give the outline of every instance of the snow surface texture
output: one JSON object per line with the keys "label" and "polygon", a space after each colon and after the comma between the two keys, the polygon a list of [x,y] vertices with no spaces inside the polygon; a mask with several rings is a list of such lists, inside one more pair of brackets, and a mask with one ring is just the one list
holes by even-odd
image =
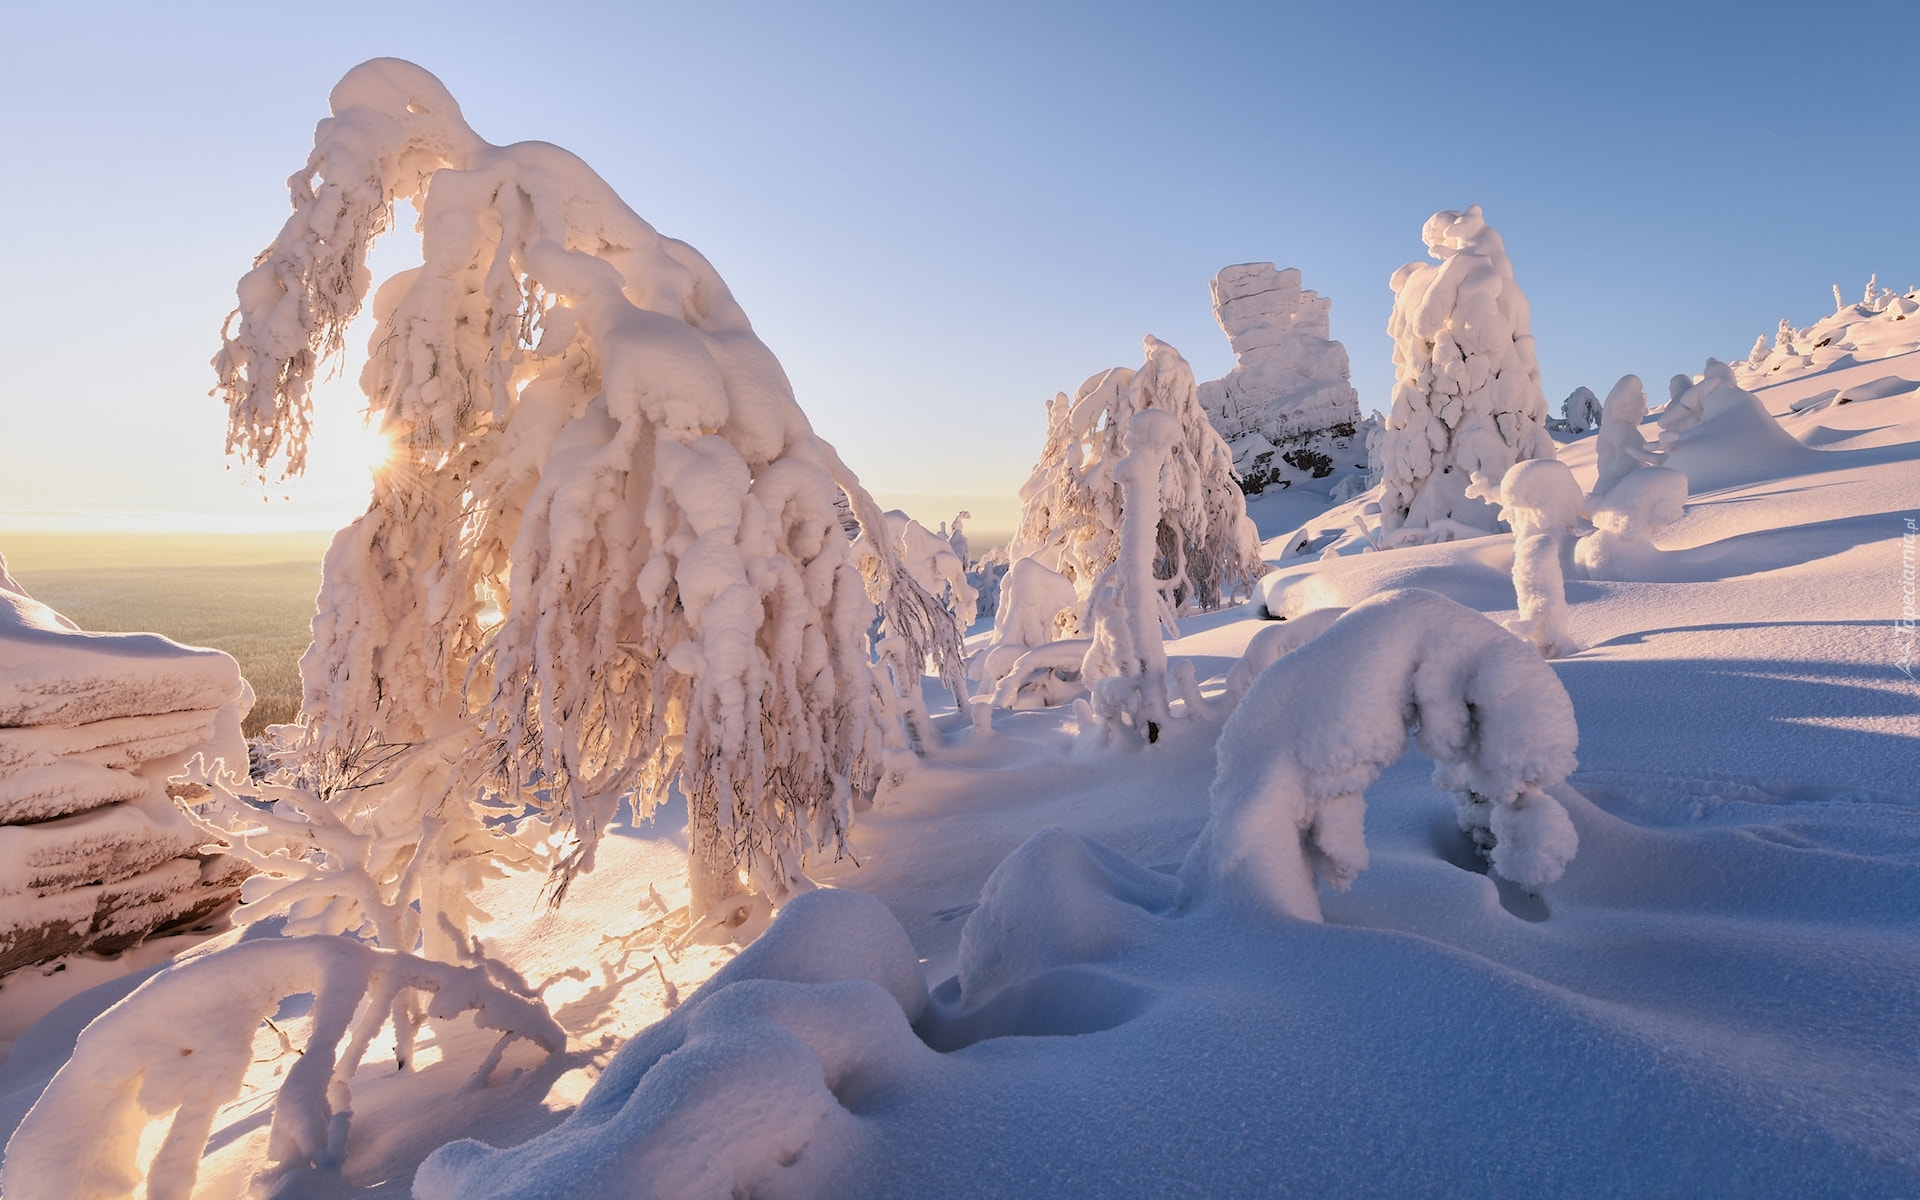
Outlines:
{"label": "snow surface texture", "polygon": [[[694,904],[703,908],[745,888],[776,895],[802,885],[806,856],[839,853],[853,801],[874,793],[892,716],[922,741],[918,671],[930,653],[956,692],[964,688],[955,623],[900,562],[877,506],[801,412],[784,373],[710,264],[690,246],[659,235],[578,158],[546,142],[491,146],[471,130],[440,81],[411,63],[381,58],[352,69],[336,87],[307,165],[290,180],[295,213],[239,286],[238,322],[215,362],[230,413],[229,444],[263,468],[280,455],[294,472],[303,467],[314,371],[334,352],[369,290],[366,253],[404,198],[420,212],[423,261],[377,290],[371,360],[361,378],[369,413],[398,448],[366,515],[338,535],[328,553],[313,646],[302,663],[307,759],[319,773],[408,746],[487,779],[427,767],[428,783],[472,796],[488,785],[528,795],[577,838],[560,867],[565,879],[586,868],[621,799],[638,788],[644,812],[675,782],[692,799]],[[864,581],[838,521],[842,491],[874,550]],[[883,608],[881,655],[893,686],[877,689],[867,650],[872,596]],[[503,619],[483,625],[490,601]]]}
{"label": "snow surface texture", "polygon": [[1384,547],[1426,543],[1492,532],[1496,521],[1490,506],[1465,494],[1473,475],[1499,480],[1515,462],[1554,456],[1529,326],[1530,314],[1501,241],[1476,205],[1463,212],[1437,212],[1424,226],[1423,236],[1434,263],[1407,263],[1391,277],[1396,299],[1387,330],[1394,341],[1396,382],[1385,433],[1378,537]]}
{"label": "snow surface texture", "polygon": [[1211,282],[1214,313],[1236,356],[1236,365],[1224,378],[1199,384],[1198,400],[1233,452],[1235,469],[1250,495],[1267,487],[1331,476],[1349,452],[1360,418],[1357,392],[1352,388],[1345,346],[1330,337],[1330,300],[1302,288],[1298,268],[1277,269],[1270,262],[1227,266]]}
{"label": "snow surface texture", "polygon": [[89,633],[18,589],[0,562],[0,716],[0,973],[82,949],[118,950],[162,925],[207,912],[233,897],[238,862],[196,854],[199,838],[168,791],[168,780],[199,755],[213,772],[246,771],[248,751],[239,726],[253,699],[232,657],[216,650],[186,647],[154,634]]}
{"label": "snow surface texture", "polygon": [[[255,1031],[290,996],[313,994],[312,1035],[277,1093],[269,1137],[272,1167],[263,1184],[303,1169],[337,1170],[346,1155],[351,1114],[349,1080],[404,988],[431,993],[427,1012],[440,1021],[474,1010],[479,1026],[535,1042],[551,1053],[564,1047],[565,1035],[538,1003],[499,988],[481,967],[450,967],[333,936],[249,942],[216,951],[153,977],[83,1030],[70,1057],[13,1134],[0,1170],[0,1188],[6,1195],[85,1198],[128,1196],[144,1178],[148,1200],[187,1200],[219,1109],[238,1095],[255,1051]],[[167,1136],[143,1174],[136,1161],[148,1121],[171,1115]]]}
{"label": "snow surface texture", "polygon": [[1344,891],[1369,864],[1364,831],[1365,789],[1404,753],[1410,731],[1435,766],[1434,783],[1456,793],[1459,823],[1488,854],[1494,872],[1533,890],[1560,878],[1579,841],[1562,805],[1547,793],[1574,768],[1577,731],[1567,692],[1534,650],[1483,616],[1435,593],[1414,589],[1382,594],[1355,606],[1309,643],[1279,658],[1257,678],[1221,732],[1209,822],[1180,870],[1190,903],[1215,895],[1274,914],[1316,921],[1323,918],[1315,880]]}

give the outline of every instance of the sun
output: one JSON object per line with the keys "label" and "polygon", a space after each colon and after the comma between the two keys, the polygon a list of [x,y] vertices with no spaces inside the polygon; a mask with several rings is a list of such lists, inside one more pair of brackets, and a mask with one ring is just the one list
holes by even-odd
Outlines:
{"label": "sun", "polygon": [[351,432],[351,440],[348,448],[352,461],[364,463],[369,473],[378,476],[388,469],[396,459],[398,448],[396,443],[389,433],[371,424],[356,425]]}

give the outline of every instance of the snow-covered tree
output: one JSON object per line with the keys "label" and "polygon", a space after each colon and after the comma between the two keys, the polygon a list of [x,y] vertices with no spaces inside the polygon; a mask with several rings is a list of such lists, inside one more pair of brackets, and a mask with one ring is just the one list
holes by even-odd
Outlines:
{"label": "snow-covered tree", "polygon": [[1647,398],[1641,380],[1636,375],[1625,375],[1609,391],[1603,409],[1603,417],[1596,439],[1597,479],[1591,496],[1597,499],[1603,496],[1629,474],[1642,467],[1658,465],[1664,459],[1664,452],[1649,446],[1640,430],[1647,414]]}
{"label": "snow-covered tree", "polygon": [[1262,571],[1257,533],[1246,516],[1244,497],[1233,477],[1231,454],[1200,406],[1191,367],[1173,347],[1149,335],[1145,340],[1145,361],[1141,369],[1115,368],[1088,378],[1070,399],[1062,392],[1048,406],[1048,434],[1038,463],[1021,493],[1023,508],[1019,531],[1009,553],[1013,561],[1032,556],[1074,584],[1083,611],[1098,578],[1119,557],[1123,490],[1112,469],[1124,456],[1125,431],[1135,414],[1152,408],[1169,414],[1181,430],[1161,479],[1154,575],[1177,612],[1211,609],[1246,591]]}
{"label": "snow-covered tree", "polygon": [[1491,505],[1465,495],[1470,478],[1478,473],[1497,480],[1516,462],[1554,456],[1529,326],[1529,305],[1518,287],[1502,241],[1474,205],[1464,212],[1440,211],[1428,220],[1422,234],[1434,263],[1408,263],[1395,272],[1390,283],[1396,295],[1388,330],[1395,343],[1396,381],[1383,450],[1380,544],[1389,547],[1491,533],[1496,523]]}
{"label": "snow-covered tree", "polygon": [[1434,765],[1434,783],[1455,794],[1457,820],[1487,854],[1493,871],[1530,889],[1558,880],[1578,848],[1578,835],[1561,803],[1548,793],[1574,768],[1578,732],[1570,699],[1553,671],[1535,650],[1481,614],[1428,590],[1406,589],[1378,594],[1349,610],[1317,636],[1282,656],[1256,678],[1219,736],[1210,818],[1179,871],[1186,906],[1218,893],[1261,911],[1313,921],[1323,919],[1315,881],[1344,890],[1369,863],[1364,831],[1365,789],[1402,755],[1411,736]]}
{"label": "snow-covered tree", "polygon": [[1601,400],[1592,390],[1584,386],[1579,386],[1564,401],[1562,406],[1563,420],[1567,432],[1578,435],[1598,427],[1602,423],[1604,412]]}
{"label": "snow-covered tree", "polygon": [[1516,463],[1497,484],[1478,478],[1469,493],[1499,504],[1501,517],[1514,532],[1512,577],[1518,609],[1518,619],[1509,626],[1516,634],[1532,642],[1549,659],[1579,650],[1567,627],[1568,609],[1565,597],[1565,567],[1572,560],[1575,539],[1586,517],[1583,494],[1569,467],[1557,460],[1541,459]]}
{"label": "snow-covered tree", "polygon": [[843,491],[863,529],[885,527],[877,506],[801,412],[784,373],[710,264],[688,245],[659,235],[576,156],[545,142],[492,146],[472,131],[440,81],[411,63],[381,58],[354,68],[337,85],[308,162],[290,181],[295,212],[240,285],[237,321],[215,363],[230,414],[229,445],[264,470],[279,457],[292,473],[304,468],[314,380],[368,295],[367,250],[405,198],[418,211],[423,261],[377,289],[371,360],[360,378],[370,413],[397,448],[367,513],[337,536],[326,558],[313,647],[303,660],[305,751],[335,771],[396,749],[442,762],[425,781],[457,802],[489,785],[543,806],[576,838],[558,879],[591,865],[597,837],[629,794],[644,813],[676,782],[689,800],[694,908],[749,888],[779,896],[798,884],[804,856],[840,846],[852,801],[874,789],[887,734],[865,636],[877,597],[905,662],[935,660],[958,683],[958,636],[951,620],[883,546],[864,585],[835,507]]}
{"label": "snow-covered tree", "polygon": [[1183,433],[1178,420],[1171,412],[1149,409],[1136,412],[1127,425],[1123,439],[1124,456],[1114,462],[1111,474],[1123,492],[1118,556],[1095,584],[1088,608],[1092,637],[1082,665],[1082,675],[1093,682],[1095,712],[1105,721],[1123,722],[1143,732],[1148,741],[1157,741],[1158,728],[1170,720],[1166,654],[1162,639],[1163,632],[1177,635],[1172,603],[1154,575],[1162,480]]}

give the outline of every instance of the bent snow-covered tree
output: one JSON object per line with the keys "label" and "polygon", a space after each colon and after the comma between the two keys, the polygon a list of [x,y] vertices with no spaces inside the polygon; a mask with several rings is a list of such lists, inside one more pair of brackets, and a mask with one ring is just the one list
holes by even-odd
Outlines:
{"label": "bent snow-covered tree", "polygon": [[1039,461],[1021,493],[1023,511],[1010,558],[1032,557],[1072,581],[1084,612],[1096,582],[1121,555],[1122,486],[1113,469],[1125,456],[1125,433],[1134,414],[1153,408],[1176,419],[1180,435],[1171,448],[1160,482],[1154,575],[1177,612],[1213,608],[1249,588],[1262,571],[1257,532],[1246,515],[1244,496],[1232,473],[1232,454],[1200,405],[1191,367],[1175,348],[1149,335],[1145,340],[1145,361],[1141,369],[1115,368],[1088,378],[1071,399],[1060,393],[1048,406],[1049,433]]}
{"label": "bent snow-covered tree", "polygon": [[371,359],[361,377],[369,412],[397,447],[367,513],[338,535],[328,553],[313,646],[304,660],[306,750],[313,762],[347,761],[375,746],[433,747],[452,790],[500,787],[544,807],[578,836],[559,877],[590,867],[596,839],[626,795],[645,813],[676,781],[689,800],[694,911],[747,888],[778,896],[797,886],[806,854],[839,848],[852,802],[874,789],[887,730],[866,636],[875,597],[913,664],[932,656],[958,682],[958,636],[951,620],[902,569],[887,537],[864,582],[835,511],[842,490],[865,529],[885,529],[879,509],[801,412],[786,376],[710,264],[690,246],[658,234],[579,158],[546,142],[493,146],[474,134],[440,81],[414,64],[383,58],[352,69],[335,88],[309,160],[290,180],[294,215],[240,283],[237,319],[215,364],[230,413],[229,446],[263,469],[282,456],[290,473],[303,469],[315,377],[367,297],[367,250],[405,198],[418,210],[423,261],[377,289]]}
{"label": "bent snow-covered tree", "polygon": [[1529,305],[1516,283],[1502,240],[1474,205],[1464,212],[1440,211],[1428,220],[1422,234],[1434,263],[1408,263],[1395,272],[1391,284],[1396,296],[1388,331],[1395,344],[1396,382],[1382,449],[1381,545],[1390,546],[1443,541],[1495,531],[1493,507],[1465,492],[1475,474],[1499,481],[1517,461],[1555,457],[1529,324]]}

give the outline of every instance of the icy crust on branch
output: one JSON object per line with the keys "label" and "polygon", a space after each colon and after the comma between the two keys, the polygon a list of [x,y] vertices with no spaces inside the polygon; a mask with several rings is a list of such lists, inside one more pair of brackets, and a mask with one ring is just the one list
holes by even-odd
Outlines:
{"label": "icy crust on branch", "polygon": [[[478,737],[457,759],[486,763],[494,783],[516,789],[537,780],[550,808],[580,840],[567,869],[584,868],[621,797],[637,788],[644,813],[676,779],[690,799],[696,903],[748,886],[777,895],[798,884],[804,854],[839,847],[851,801],[874,790],[887,710],[869,667],[866,633],[876,597],[902,660],[917,666],[931,655],[951,681],[959,679],[958,630],[883,539],[866,580],[857,569],[835,503],[842,491],[864,530],[885,528],[876,505],[800,411],[784,373],[709,263],[688,245],[659,235],[578,158],[546,142],[493,146],[472,133],[439,80],[410,63],[384,58],[355,67],[336,87],[307,165],[291,181],[296,212],[239,287],[238,322],[215,363],[230,413],[229,445],[263,469],[278,457],[302,468],[315,364],[334,353],[367,292],[366,249],[404,198],[420,212],[423,262],[378,289],[371,357],[361,379],[370,412],[399,449],[376,483],[373,506],[329,548],[313,647],[302,663],[310,751],[315,761],[427,738]],[[490,601],[503,617],[483,626]]]}
{"label": "icy crust on branch", "polygon": [[158,635],[89,633],[20,590],[0,562],[0,657],[0,973],[81,950],[108,952],[123,948],[161,926],[204,914],[232,899],[242,867],[232,859],[198,854],[199,837],[168,791],[169,781],[198,756],[206,774],[247,770],[247,748],[239,726],[253,698],[232,657],[215,650],[182,646]]}
{"label": "icy crust on branch", "polygon": [[499,985],[480,967],[454,967],[333,937],[250,941],[199,957],[155,976],[86,1027],[69,1057],[12,1136],[0,1172],[0,1188],[11,1197],[129,1197],[143,1179],[139,1161],[143,1133],[154,1118],[171,1118],[165,1138],[143,1177],[150,1200],[184,1200],[191,1195],[202,1155],[220,1109],[240,1094],[245,1074],[254,1060],[256,1033],[287,997],[312,994],[311,1034],[278,1090],[268,1139],[269,1181],[304,1168],[338,1169],[346,1157],[351,1111],[350,1080],[403,990],[427,993],[427,1015],[445,1021],[471,1010],[478,1026],[531,1041],[552,1054],[564,1048],[566,1035],[538,1003]]}
{"label": "icy crust on branch", "polygon": [[1484,616],[1433,592],[1408,589],[1381,594],[1357,605],[1310,642],[1280,657],[1257,678],[1221,732],[1210,819],[1179,871],[1189,903],[1217,894],[1260,911],[1314,921],[1322,919],[1315,880],[1344,890],[1367,865],[1364,791],[1406,748],[1410,736],[1435,765],[1434,783],[1455,794],[1459,823],[1488,854],[1493,871],[1530,889],[1558,880],[1577,848],[1577,835],[1561,804],[1546,793],[1574,768],[1577,730],[1568,694],[1537,651]]}
{"label": "icy crust on branch", "polygon": [[1396,381],[1382,448],[1381,544],[1388,546],[1436,542],[1493,532],[1495,520],[1490,506],[1465,494],[1475,474],[1498,480],[1517,461],[1554,457],[1529,322],[1529,305],[1518,287],[1502,241],[1474,205],[1464,212],[1442,211],[1428,220],[1422,234],[1434,263],[1407,263],[1391,277],[1396,299],[1387,330],[1394,341]]}
{"label": "icy crust on branch", "polygon": [[1047,439],[1035,469],[1020,493],[1023,506],[1019,530],[1008,554],[1013,561],[1031,557],[1072,583],[1083,611],[1097,579],[1118,559],[1123,496],[1113,468],[1124,456],[1124,432],[1136,413],[1157,409],[1177,420],[1180,433],[1160,483],[1156,576],[1178,612],[1214,608],[1248,589],[1262,571],[1257,532],[1246,515],[1244,497],[1233,478],[1231,453],[1200,407],[1190,365],[1173,347],[1149,335],[1144,341],[1145,361],[1141,369],[1115,368],[1086,379],[1071,399],[1061,392],[1049,403]]}
{"label": "icy crust on branch", "polygon": [[1237,364],[1225,377],[1198,385],[1200,403],[1233,452],[1237,471],[1251,493],[1288,476],[1323,477],[1333,469],[1322,441],[1353,436],[1360,418],[1357,393],[1351,385],[1348,357],[1343,344],[1330,338],[1330,300],[1302,288],[1297,268],[1277,269],[1271,262],[1227,266],[1211,281],[1214,313],[1235,354]]}
{"label": "icy crust on branch", "polygon": [[863,893],[825,889],[795,896],[772,926],[675,1011],[625,1044],[574,1112],[554,1130],[506,1150],[464,1140],[441,1148],[423,1163],[413,1184],[416,1200],[611,1200],[831,1194],[838,1165],[860,1135],[853,1105],[930,1062],[934,1054],[912,1031],[929,1002],[917,955],[905,932],[884,905]]}

